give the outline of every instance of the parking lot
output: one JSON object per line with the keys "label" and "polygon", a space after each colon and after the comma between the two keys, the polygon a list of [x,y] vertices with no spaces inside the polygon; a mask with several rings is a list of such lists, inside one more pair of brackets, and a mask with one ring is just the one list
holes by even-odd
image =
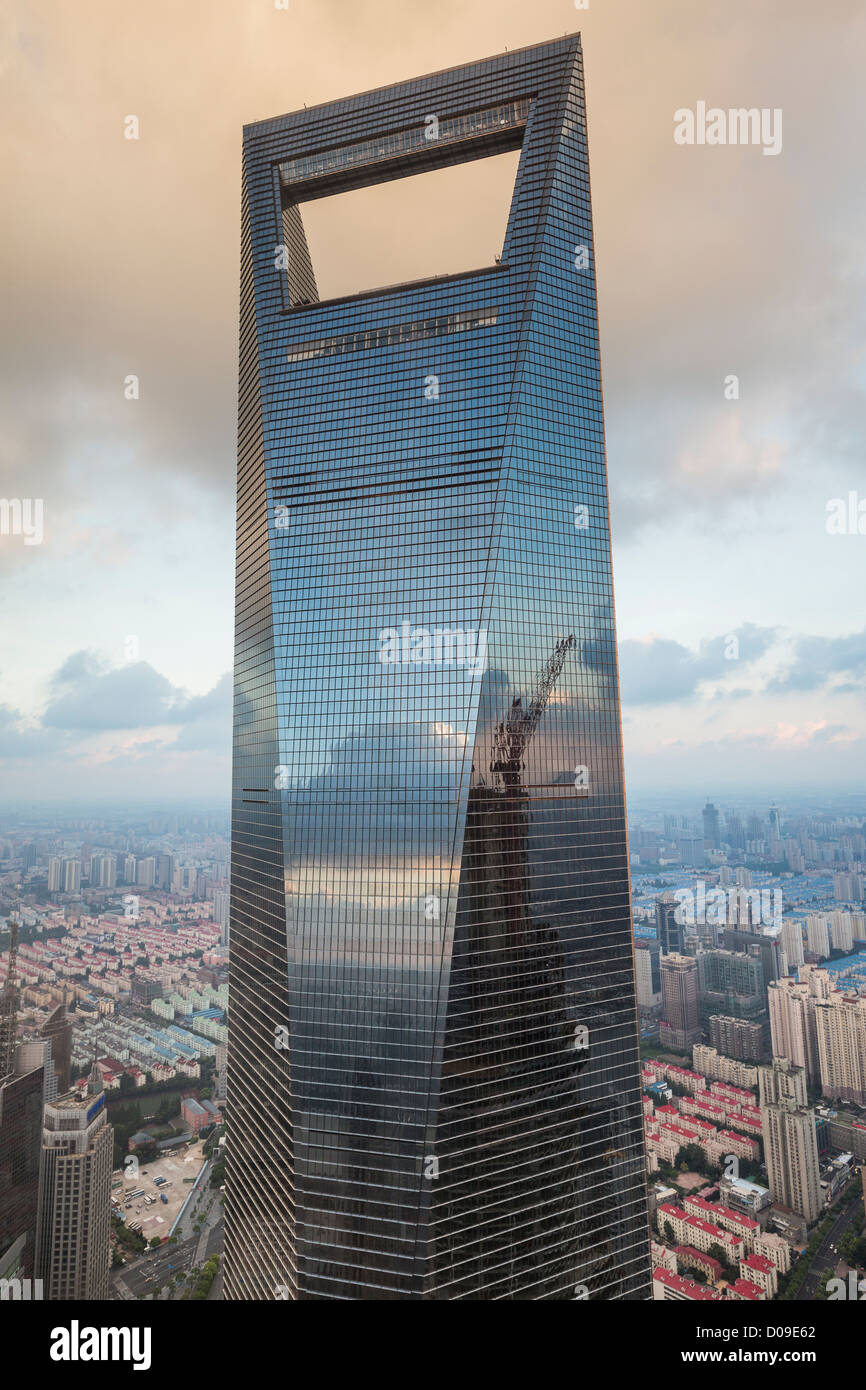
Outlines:
{"label": "parking lot", "polygon": [[[120,1208],[114,1208],[129,1227],[134,1222],[141,1222],[141,1233],[146,1240],[167,1237],[183,1205],[190,1193],[204,1161],[202,1141],[196,1141],[191,1145],[162,1153],[156,1160],[140,1164],[137,1172],[126,1170],[113,1172],[112,1185],[122,1180],[123,1188],[112,1187],[112,1198],[121,1202]],[[132,1199],[130,1195],[143,1189],[143,1195]],[[159,1185],[155,1180],[161,1177],[165,1178],[165,1183]],[[162,1193],[167,1199],[166,1203],[160,1200]],[[147,1196],[154,1200],[147,1204]]]}

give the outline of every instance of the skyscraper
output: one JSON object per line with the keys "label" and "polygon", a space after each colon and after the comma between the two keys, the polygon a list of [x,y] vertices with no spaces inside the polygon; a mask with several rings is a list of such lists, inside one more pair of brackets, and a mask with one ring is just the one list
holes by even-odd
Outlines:
{"label": "skyscraper", "polygon": [[60,1095],[64,1094],[70,1089],[71,1078],[72,1022],[67,1014],[65,1005],[57,1005],[39,1031],[41,1037],[52,1041],[51,1053],[56,1074],[56,1084]]}
{"label": "skyscraper", "polygon": [[660,965],[661,950],[658,941],[643,938],[635,941],[636,983],[638,1004],[641,1009],[649,1011],[660,1008],[662,1001],[661,972]]}
{"label": "skyscraper", "polygon": [[720,834],[720,819],[718,810],[709,800],[702,811],[703,828],[705,844],[708,849],[718,849],[721,843]]}
{"label": "skyscraper", "polygon": [[44,1108],[36,1251],[36,1275],[43,1280],[44,1298],[53,1300],[108,1299],[109,1284],[111,1178],[113,1149],[113,1129],[107,1122],[104,1095],[95,1065],[86,1094],[71,1093]]}
{"label": "skyscraper", "polygon": [[698,961],[693,957],[686,957],[675,953],[661,957],[661,980],[663,1003],[659,1034],[662,1045],[683,1052],[689,1051],[701,1038],[698,992]]}
{"label": "skyscraper", "polygon": [[673,893],[669,892],[656,899],[655,906],[655,915],[656,933],[662,955],[683,954],[685,935],[681,908],[678,900]]}
{"label": "skyscraper", "polygon": [[0,1278],[33,1278],[34,1254],[40,1166],[40,1140],[45,1080],[43,1066],[30,1066],[26,1045],[18,1045],[12,1071],[0,1080]]}
{"label": "skyscraper", "polygon": [[[632,942],[581,42],[574,36],[247,127],[244,134],[238,531],[225,1288],[228,1298],[641,1299],[650,1295]],[[502,255],[493,266],[322,302],[301,216],[304,202],[513,150],[521,156]]]}

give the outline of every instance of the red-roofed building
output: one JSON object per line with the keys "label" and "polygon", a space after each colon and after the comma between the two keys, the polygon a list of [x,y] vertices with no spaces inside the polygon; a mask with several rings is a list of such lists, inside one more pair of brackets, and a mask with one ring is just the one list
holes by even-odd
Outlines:
{"label": "red-roofed building", "polygon": [[657,1266],[653,1271],[653,1300],[694,1301],[722,1301],[723,1295],[718,1291]]}
{"label": "red-roofed building", "polygon": [[757,1253],[752,1253],[739,1261],[740,1273],[743,1279],[758,1285],[769,1300],[776,1295],[778,1288],[778,1276],[775,1264],[769,1259]]}
{"label": "red-roofed building", "polygon": [[734,1265],[744,1253],[743,1241],[735,1235],[693,1214],[684,1214],[682,1210],[671,1203],[666,1203],[659,1206],[656,1216],[659,1232],[664,1233],[665,1222],[669,1223],[677,1243],[692,1247],[704,1253],[708,1252],[713,1244],[717,1244],[725,1251],[727,1262]]}
{"label": "red-roofed building", "polygon": [[726,1230],[731,1231],[742,1238],[747,1249],[751,1250],[753,1240],[760,1231],[759,1223],[744,1214],[720,1204],[707,1201],[695,1194],[688,1194],[684,1200],[684,1205],[687,1211],[701,1216]]}
{"label": "red-roofed building", "polygon": [[762,1301],[765,1297],[764,1293],[760,1286],[744,1278],[739,1278],[735,1283],[728,1286],[727,1291],[727,1297],[731,1299],[737,1299],[745,1301]]}
{"label": "red-roofed building", "polygon": [[679,1266],[685,1269],[695,1267],[703,1270],[715,1284],[723,1275],[723,1268],[720,1262],[703,1252],[689,1246],[676,1246],[674,1251]]}

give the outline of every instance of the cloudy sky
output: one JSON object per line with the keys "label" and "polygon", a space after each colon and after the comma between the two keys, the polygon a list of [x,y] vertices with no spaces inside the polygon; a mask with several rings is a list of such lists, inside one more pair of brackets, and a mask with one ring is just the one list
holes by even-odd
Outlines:
{"label": "cloudy sky", "polygon": [[[4,301],[0,497],[44,499],[43,543],[0,533],[0,801],[218,796],[228,791],[240,146],[242,124],[581,29],[584,38],[627,770],[632,789],[838,789],[855,786],[866,762],[865,534],[827,532],[827,505],[856,491],[866,514],[863,135],[866,124],[866,7],[850,0],[588,0],[396,0],[172,0],[118,6],[115,0],[7,0],[0,17],[0,120],[5,217],[1,248]],[[423,231],[388,246],[362,199],[348,242],[343,221],[310,235],[326,277],[361,274],[372,284],[394,282],[394,256],[457,255],[456,270],[492,260],[488,214],[508,205],[491,182],[462,225],[435,241]],[[673,112],[697,104],[782,109],[782,153],[769,158],[757,147],[675,145]],[[125,400],[124,381],[139,378],[139,399]],[[123,138],[128,116],[138,117],[139,139]],[[737,375],[739,399],[725,399],[725,379]]]}

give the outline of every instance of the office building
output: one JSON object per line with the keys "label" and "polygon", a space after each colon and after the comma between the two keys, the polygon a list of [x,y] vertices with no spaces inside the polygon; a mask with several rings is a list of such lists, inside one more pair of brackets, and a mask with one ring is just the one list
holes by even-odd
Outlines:
{"label": "office building", "polygon": [[692,868],[703,868],[706,863],[706,854],[703,833],[684,830],[680,833],[679,840],[680,861],[683,867]]}
{"label": "office building", "polygon": [[175,867],[174,855],[162,853],[156,856],[156,886],[165,891],[170,891]]}
{"label": "office building", "polygon": [[[41,1057],[34,1057],[32,1051],[17,1043],[17,1014],[20,996],[17,974],[18,921],[12,920],[10,924],[10,942],[6,977],[0,999],[0,1278],[32,1278],[34,1267],[35,1233],[39,1175],[40,1130],[46,1080]],[[41,1043],[41,1052],[49,1045]]]}
{"label": "office building", "polygon": [[[762,969],[762,983],[764,987],[783,975],[781,946],[778,940],[761,932],[752,932],[742,927],[736,928],[728,926],[723,933],[720,944],[725,950],[748,954],[760,960]],[[748,895],[753,898],[759,895]]]}
{"label": "office building", "polygon": [[[650,1290],[635,993],[581,53],[576,36],[251,125],[244,132],[236,686],[233,795],[225,1293],[231,1299],[271,1298],[277,1285],[293,1299],[563,1300],[648,1298]],[[489,267],[321,301],[302,219],[307,202],[520,149],[520,165],[501,256]]]}
{"label": "office building", "polygon": [[704,808],[702,814],[704,840],[706,848],[710,850],[720,848],[721,841],[720,830],[720,819],[718,809],[709,801]]}
{"label": "office building", "polygon": [[763,1023],[766,1015],[763,970],[760,958],[746,953],[716,949],[703,952],[697,957],[701,1016],[707,1025],[712,1014],[749,1019]]}
{"label": "office building", "polygon": [[694,958],[673,954],[661,957],[662,1013],[659,1034],[661,1044],[680,1052],[688,1052],[701,1037],[698,1000],[698,971],[697,962]]}
{"label": "office building", "polygon": [[51,1044],[51,1055],[59,1094],[64,1095],[70,1088],[71,1080],[72,1023],[64,1005],[59,1005],[51,1013],[39,1031],[40,1037],[49,1040]]}
{"label": "office building", "polygon": [[41,1065],[31,1067],[32,1055],[26,1048],[18,1046],[12,1071],[0,1080],[0,1278],[32,1278],[34,1273],[35,1238],[40,1166],[40,1141],[45,1085],[45,1076]]}
{"label": "office building", "polygon": [[782,1059],[774,1059],[772,1065],[759,1068],[759,1104],[761,1113],[765,1161],[773,1200],[790,1209],[811,1225],[819,1216],[822,1206],[819,1163],[814,1112],[808,1108],[806,1075],[803,1070]]}
{"label": "office building", "polygon": [[683,954],[685,932],[683,922],[677,919],[684,917],[680,905],[673,893],[666,893],[655,902],[655,913],[656,933],[662,955]]}
{"label": "office building", "polygon": [[85,1094],[69,1094],[44,1108],[36,1251],[36,1275],[43,1280],[44,1298],[51,1300],[107,1300],[109,1293],[109,1248],[113,1131],[108,1123],[101,1081],[95,1065]]}
{"label": "office building", "polygon": [[661,950],[658,942],[643,938],[635,940],[635,953],[637,1000],[639,1009],[648,1012],[660,1008],[663,1000],[661,984],[661,971],[660,966]]}

